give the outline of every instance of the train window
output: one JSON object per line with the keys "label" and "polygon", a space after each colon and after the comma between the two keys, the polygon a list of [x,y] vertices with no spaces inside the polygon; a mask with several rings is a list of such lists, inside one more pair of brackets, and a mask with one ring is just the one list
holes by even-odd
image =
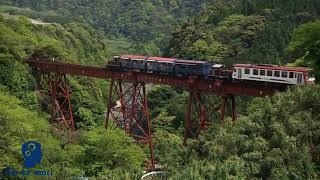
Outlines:
{"label": "train window", "polygon": [[274,77],[280,77],[280,71],[274,71]]}
{"label": "train window", "polygon": [[244,73],[246,74],[250,74],[250,69],[248,69],[246,68]]}
{"label": "train window", "polygon": [[288,76],[288,72],[286,71],[282,71],[281,73],[281,77],[287,78]]}
{"label": "train window", "polygon": [[261,76],[265,76],[265,70],[260,70],[260,74]]}
{"label": "train window", "polygon": [[253,69],[253,75],[258,75],[258,69]]}
{"label": "train window", "polygon": [[294,72],[289,72],[289,78],[293,78],[294,76]]}
{"label": "train window", "polygon": [[272,70],[267,70],[267,76],[272,76]]}

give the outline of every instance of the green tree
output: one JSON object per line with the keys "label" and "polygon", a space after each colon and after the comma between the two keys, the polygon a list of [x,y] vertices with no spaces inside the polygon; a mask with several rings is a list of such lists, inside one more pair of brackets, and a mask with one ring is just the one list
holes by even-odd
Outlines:
{"label": "green tree", "polygon": [[297,65],[308,66],[314,68],[317,82],[319,82],[320,76],[320,61],[319,57],[320,53],[320,22],[318,19],[318,21],[307,23],[302,25],[298,27],[294,30],[292,39],[288,47],[288,52],[296,59],[297,59],[295,64]]}
{"label": "green tree", "polygon": [[248,116],[241,116],[234,126],[230,120],[223,123],[218,123],[200,136],[197,140],[189,142],[190,146],[180,155],[184,158],[178,165],[170,164],[177,169],[171,170],[173,178],[190,177],[195,177],[205,179],[211,178],[216,179],[255,179],[259,178],[268,179],[297,179],[301,178],[306,179],[315,179],[319,178],[319,149],[320,145],[318,129],[320,125],[319,120],[320,100],[320,86],[310,86],[306,87],[295,87],[284,93],[278,93],[272,97],[260,98],[256,98],[250,106],[248,112]]}
{"label": "green tree", "polygon": [[[134,144],[132,139],[128,137],[125,133],[118,129],[114,130],[107,130],[102,127],[99,127],[86,132],[82,135],[80,140],[80,144],[84,149],[82,156],[77,157],[79,165],[85,171],[85,175],[90,177],[95,176],[103,176],[112,177],[112,173],[118,173],[122,171],[133,173],[140,173],[142,170],[142,166],[144,159],[144,152],[138,145]],[[111,176],[108,176],[108,173],[111,173]]]}
{"label": "green tree", "polygon": [[205,8],[199,15],[192,18],[174,31],[165,54],[168,56],[172,56],[190,59],[221,61],[228,65],[239,63],[285,64],[291,61],[285,50],[289,43],[293,29],[299,25],[313,20],[319,17],[319,10],[320,4],[317,0],[305,1],[269,1],[257,0],[253,1],[245,0],[240,1],[238,0],[217,0]]}
{"label": "green tree", "polygon": [[67,151],[62,150],[60,142],[51,135],[48,122],[45,117],[40,116],[36,113],[29,110],[20,105],[23,103],[16,98],[1,90],[0,93],[0,125],[1,123],[0,132],[0,154],[2,158],[0,160],[0,168],[1,170],[7,167],[14,168],[21,171],[23,166],[23,156],[21,152],[21,145],[25,142],[31,140],[41,143],[42,147],[42,160],[40,164],[37,168],[52,169],[54,176],[60,176],[59,169],[70,168],[69,171],[65,170],[64,173],[64,177],[69,177],[76,174],[76,170],[67,165],[62,162],[67,162],[70,157],[66,155]]}

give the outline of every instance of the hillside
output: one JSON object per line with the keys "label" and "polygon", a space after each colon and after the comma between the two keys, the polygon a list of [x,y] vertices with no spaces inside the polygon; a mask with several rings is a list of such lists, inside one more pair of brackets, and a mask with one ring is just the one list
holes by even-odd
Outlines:
{"label": "hillside", "polygon": [[[0,81],[2,86],[12,94],[22,99],[28,109],[34,110],[38,110],[38,103],[37,94],[34,92],[36,84],[29,68],[23,63],[24,59],[33,54],[43,54],[52,57],[62,58],[70,62],[81,64],[104,64],[106,57],[110,56],[107,45],[103,42],[99,40],[99,34],[93,29],[83,24],[71,23],[63,25],[55,24],[32,24],[30,19],[22,17],[6,17],[0,16],[0,38],[1,42],[0,49]],[[70,81],[72,89],[75,113],[77,121],[88,125],[101,124],[101,122],[105,101],[105,94],[106,82],[82,78],[70,77]],[[85,119],[86,115],[82,113],[88,113],[93,115],[89,119]]]}
{"label": "hillside", "polygon": [[[125,134],[119,130],[105,131],[102,126],[106,97],[107,82],[102,80],[94,80],[82,77],[68,77],[71,89],[75,123],[76,128],[81,130],[72,135],[72,139],[64,138],[71,135],[57,133],[48,125],[48,102],[48,97],[41,95],[36,89],[35,77],[30,68],[22,61],[32,54],[44,55],[63,59],[66,61],[78,64],[91,64],[100,65],[105,63],[105,58],[110,56],[107,45],[101,39],[98,32],[85,24],[71,23],[62,25],[37,23],[25,17],[15,16],[0,16],[0,95],[1,151],[0,170],[9,167],[21,170],[22,159],[20,152],[21,144],[30,139],[38,141],[44,146],[43,152],[43,168],[52,169],[55,177],[66,178],[73,176],[98,176],[98,174],[106,176],[125,176],[137,170],[140,174],[144,157],[144,152],[138,145],[126,145],[122,142],[134,141]],[[104,164],[114,155],[120,158],[115,163]],[[96,156],[101,156],[100,166],[97,165],[98,161],[94,160]],[[92,148],[99,152],[100,148],[106,154],[92,152]],[[132,159],[122,159],[130,154]],[[130,167],[131,171],[122,172]],[[103,150],[107,146],[109,151]],[[106,169],[102,173],[101,169]]]}
{"label": "hillside", "polygon": [[173,33],[173,36],[166,54],[169,56],[175,56],[190,59],[197,59],[217,61],[221,61],[228,64],[241,63],[285,64],[295,60],[286,50],[291,39],[294,28],[304,23],[316,20],[320,15],[320,1],[316,0],[304,1],[297,0],[289,1],[282,0],[278,1],[271,1],[257,0],[253,1],[245,0],[241,1],[237,0],[217,0],[213,5],[208,7],[199,15],[183,25]]}
{"label": "hillside", "polygon": [[[160,50],[163,50],[169,39],[173,30],[190,16],[198,14],[206,5],[211,3],[214,0],[148,0],[144,1],[136,0],[124,0],[120,1],[102,0],[96,0],[92,1],[80,0],[75,1],[71,0],[62,1],[60,0],[18,0],[10,3],[4,1],[2,11],[12,14],[19,14],[31,17],[35,19],[39,18],[46,22],[67,23],[76,21],[87,23],[110,36],[117,38],[125,38],[133,42],[139,46],[146,48],[147,53],[156,55],[160,54]],[[135,48],[138,50],[141,48]]]}
{"label": "hillside", "polygon": [[[78,134],[76,143],[65,142],[53,134],[47,120],[47,116],[25,108],[25,103],[20,101],[16,98],[11,96],[4,90],[0,89],[0,136],[1,144],[0,154],[2,158],[0,160],[0,167],[1,171],[7,168],[13,168],[21,172],[23,161],[21,151],[21,144],[29,140],[40,142],[42,145],[42,156],[41,169],[50,170],[53,176],[59,179],[68,179],[72,177],[91,176],[98,176],[108,178],[112,178],[116,177],[120,178],[129,177],[134,173],[139,174],[142,170],[141,166],[144,158],[144,153],[141,148],[132,142],[133,140],[119,130],[113,130],[105,131],[103,127],[91,129],[91,131],[84,131]],[[0,179],[9,179],[2,172],[0,175]]]}

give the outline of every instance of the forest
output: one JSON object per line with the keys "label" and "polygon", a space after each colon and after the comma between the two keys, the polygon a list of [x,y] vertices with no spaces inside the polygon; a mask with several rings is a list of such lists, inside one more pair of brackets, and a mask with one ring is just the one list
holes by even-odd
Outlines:
{"label": "forest", "polygon": [[[320,173],[320,61],[320,0],[314,0],[174,0],[113,0],[1,0],[0,5],[0,162],[0,171],[9,167],[22,170],[23,158],[20,145],[27,140],[36,140],[41,143],[43,156],[39,169],[51,169],[55,179],[68,179],[76,177],[88,177],[100,179],[140,179],[144,170],[144,159],[150,153],[121,130],[112,128],[107,130],[103,127],[104,113],[106,109],[109,80],[72,76],[68,76],[76,130],[71,136],[56,133],[49,123],[50,113],[46,107],[50,103],[48,98],[38,93],[35,75],[23,60],[33,55],[43,55],[60,59],[66,62],[85,65],[104,66],[114,55],[135,54],[170,57],[217,62],[231,66],[236,63],[271,64],[312,68],[316,81],[316,85],[306,86],[292,86],[285,92],[279,92],[269,97],[237,97],[238,119],[234,125],[228,116],[224,122],[213,118],[214,125],[204,132],[196,139],[190,139],[187,146],[183,146],[184,119],[188,94],[185,90],[162,85],[152,85],[148,90],[148,96],[156,161],[167,173],[168,179],[320,179]],[[1,173],[0,178],[7,178]]]}

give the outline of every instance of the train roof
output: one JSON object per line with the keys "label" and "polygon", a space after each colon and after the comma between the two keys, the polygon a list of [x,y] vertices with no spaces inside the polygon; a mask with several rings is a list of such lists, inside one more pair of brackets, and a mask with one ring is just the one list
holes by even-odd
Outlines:
{"label": "train roof", "polygon": [[181,60],[177,59],[176,62],[177,63],[181,63],[196,64],[203,64],[208,63],[206,61],[202,61],[190,60]]}
{"label": "train roof", "polygon": [[138,60],[159,61],[172,62],[188,64],[204,64],[208,62],[204,61],[188,60],[177,59],[175,58],[167,58],[163,57],[149,56],[133,55],[124,55],[120,56],[121,59],[125,59]]}
{"label": "train roof", "polygon": [[268,65],[261,65],[245,64],[234,64],[234,67],[241,67],[248,68],[265,69],[275,70],[288,71],[304,72],[308,72],[313,70],[312,69],[301,67],[290,67],[284,66]]}
{"label": "train roof", "polygon": [[140,60],[144,60],[148,59],[146,60],[162,61],[170,61],[168,62],[174,61],[177,59],[175,58],[167,58],[161,57],[149,56],[133,55],[123,55],[119,57],[123,59]]}
{"label": "train roof", "polygon": [[138,60],[142,59],[145,59],[146,57],[147,56],[133,55],[121,55],[120,58],[123,59],[140,59]]}

